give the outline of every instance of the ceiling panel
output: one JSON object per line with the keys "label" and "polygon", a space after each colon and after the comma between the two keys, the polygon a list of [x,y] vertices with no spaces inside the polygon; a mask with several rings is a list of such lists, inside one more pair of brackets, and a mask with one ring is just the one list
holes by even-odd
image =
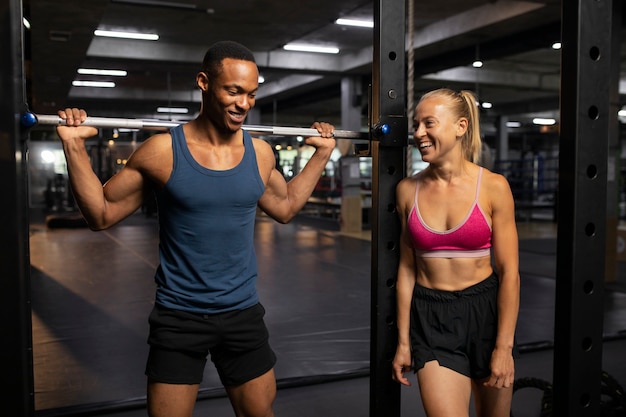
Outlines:
{"label": "ceiling panel", "polygon": [[[180,105],[198,109],[199,97],[194,81],[205,49],[215,41],[229,39],[241,42],[255,52],[261,72],[267,81],[260,88],[257,102],[263,120],[300,123],[318,116],[340,125],[340,75],[359,76],[366,87],[371,77],[371,53],[374,32],[370,29],[341,27],[332,23],[339,17],[373,17],[374,2],[359,0],[301,0],[297,1],[241,0],[237,2],[210,0],[67,0],[62,3],[52,0],[25,0],[25,14],[32,23],[26,37],[30,72],[28,83],[31,109],[37,113],[51,113],[63,106],[85,107],[95,116],[154,117],[157,105]],[[415,1],[413,44],[415,48],[415,95],[427,89],[444,86],[477,90],[483,99],[494,103],[493,111],[519,112],[525,109],[551,108],[558,95],[559,53],[548,46],[560,36],[560,4],[558,0],[534,1],[452,0]],[[116,88],[107,90],[70,87],[74,78],[95,79],[75,74],[78,67],[126,69],[129,75],[124,78],[102,78],[116,82]],[[156,32],[161,38],[155,42],[95,39],[92,32],[97,28]],[[281,50],[283,44],[295,41],[337,46],[342,50],[338,56],[292,55]],[[486,61],[481,73],[474,71],[469,64],[477,54]],[[363,114],[367,114],[367,97],[363,97]]]}

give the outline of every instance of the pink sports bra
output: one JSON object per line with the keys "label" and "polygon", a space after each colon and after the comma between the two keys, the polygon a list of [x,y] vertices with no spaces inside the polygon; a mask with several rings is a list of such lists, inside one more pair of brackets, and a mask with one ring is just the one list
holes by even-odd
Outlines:
{"label": "pink sports bra", "polygon": [[416,188],[414,205],[408,217],[407,227],[417,256],[424,257],[469,258],[488,256],[490,252],[492,229],[478,203],[478,198],[482,173],[482,168],[480,168],[476,190],[475,200],[470,211],[464,220],[454,228],[444,231],[437,231],[426,225],[420,214],[417,200],[419,184]]}

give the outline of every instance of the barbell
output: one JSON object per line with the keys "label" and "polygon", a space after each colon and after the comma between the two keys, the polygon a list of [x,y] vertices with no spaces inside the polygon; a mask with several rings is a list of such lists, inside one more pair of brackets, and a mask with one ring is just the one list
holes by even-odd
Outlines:
{"label": "barbell", "polygon": [[[162,130],[177,126],[182,122],[144,119],[109,118],[88,116],[82,125],[100,128],[122,128],[133,129]],[[274,136],[301,136],[305,137],[318,136],[318,130],[311,128],[288,127],[278,126],[245,125],[241,127],[250,133],[263,134]],[[21,122],[22,126],[29,128],[39,125],[47,125],[56,126],[65,125],[65,120],[56,115],[44,115],[27,112],[22,115]],[[334,137],[340,139],[369,139],[369,132],[362,132],[343,130],[334,130]]]}

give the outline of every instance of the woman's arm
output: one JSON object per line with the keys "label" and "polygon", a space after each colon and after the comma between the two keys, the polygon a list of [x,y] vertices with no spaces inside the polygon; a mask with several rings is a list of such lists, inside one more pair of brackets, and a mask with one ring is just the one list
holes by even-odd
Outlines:
{"label": "woman's arm", "polygon": [[415,256],[406,227],[407,219],[410,210],[414,188],[414,182],[404,179],[398,186],[396,190],[398,205],[397,209],[401,224],[400,255],[396,286],[397,315],[396,319],[398,330],[398,344],[395,356],[392,364],[394,380],[404,385],[411,385],[404,373],[410,370],[412,363],[410,340],[410,312],[412,296],[415,283]]}
{"label": "woman's arm", "polygon": [[488,187],[492,210],[492,226],[493,230],[492,241],[494,260],[500,283],[498,295],[498,332],[494,351],[492,355],[492,375],[486,384],[495,387],[510,387],[514,381],[514,366],[512,352],[519,309],[520,287],[518,248],[518,237],[515,219],[514,200],[508,182],[503,176],[491,173],[489,177]]}

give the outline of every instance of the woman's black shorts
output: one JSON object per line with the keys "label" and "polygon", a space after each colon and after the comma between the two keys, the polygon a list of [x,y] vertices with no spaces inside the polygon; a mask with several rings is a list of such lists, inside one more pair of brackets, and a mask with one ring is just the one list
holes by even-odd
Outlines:
{"label": "woman's black shorts", "polygon": [[[481,379],[490,376],[490,362],[496,339],[498,322],[497,300],[499,281],[495,273],[483,281],[463,290],[450,292],[426,288],[416,284],[414,289],[411,310],[411,344],[415,371],[419,370],[429,361],[436,360],[441,365],[474,379]],[[513,348],[514,357],[518,356],[516,347]]]}

